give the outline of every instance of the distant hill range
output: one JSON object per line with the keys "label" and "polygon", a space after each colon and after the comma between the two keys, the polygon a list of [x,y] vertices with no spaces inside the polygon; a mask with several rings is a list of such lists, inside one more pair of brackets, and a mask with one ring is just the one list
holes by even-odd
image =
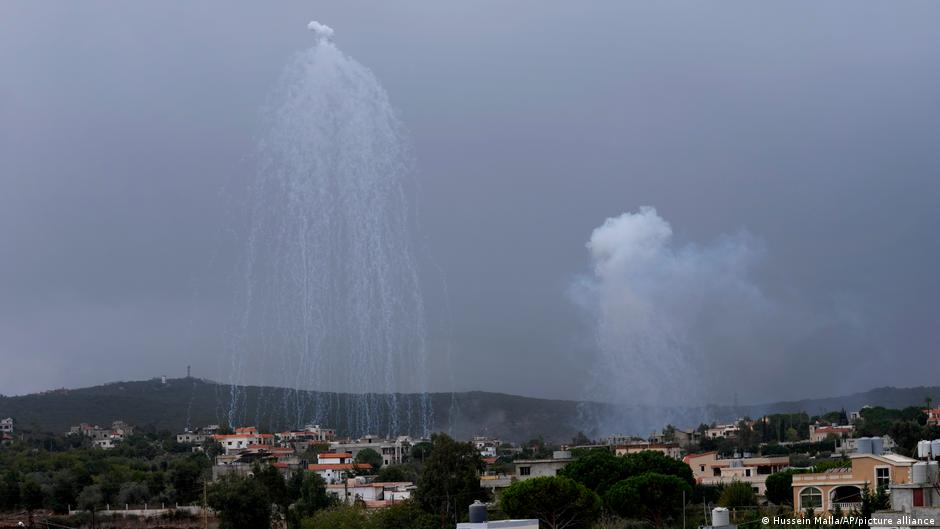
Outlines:
{"label": "distant hill range", "polygon": [[[14,417],[19,428],[60,433],[81,422],[105,425],[119,419],[145,429],[177,431],[212,424],[228,424],[230,416],[239,424],[253,424],[273,431],[302,425],[296,417],[315,418],[323,425],[335,427],[340,435],[389,434],[396,424],[400,433],[420,434],[421,428],[414,419],[417,395],[397,395],[399,405],[379,420],[379,432],[363,432],[345,421],[344,409],[355,405],[357,397],[346,394],[309,392],[262,386],[237,387],[239,398],[238,413],[230,414],[231,388],[227,385],[194,378],[120,382],[80,389],[63,389],[22,396],[0,397],[0,417]],[[487,392],[435,393],[429,396],[433,431],[445,431],[463,440],[478,435],[488,435],[511,441],[520,441],[542,436],[547,440],[568,441],[580,431],[597,437],[611,433],[648,433],[669,423],[682,427],[692,427],[702,422],[729,421],[738,417],[804,411],[812,415],[842,409],[853,411],[867,404],[896,408],[922,404],[927,396],[940,404],[940,387],[893,388],[885,387],[846,396],[741,406],[714,406],[652,409],[565,400],[542,399]],[[306,404],[300,412],[299,403]]]}

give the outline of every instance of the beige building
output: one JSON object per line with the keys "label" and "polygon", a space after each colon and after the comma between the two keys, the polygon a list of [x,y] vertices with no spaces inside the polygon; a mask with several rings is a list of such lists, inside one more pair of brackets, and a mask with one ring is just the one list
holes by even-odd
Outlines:
{"label": "beige building", "polygon": [[615,455],[622,456],[629,454],[633,454],[645,451],[654,451],[662,453],[667,456],[677,460],[682,460],[682,450],[677,443],[632,443],[625,445],[617,446],[614,450]]}
{"label": "beige building", "polygon": [[917,460],[895,454],[878,455],[868,453],[851,455],[851,467],[831,469],[821,473],[795,474],[792,479],[794,509],[801,512],[811,508],[816,512],[832,512],[837,506],[844,512],[858,509],[861,504],[861,494],[866,485],[871,489],[906,483],[910,481],[910,468]]}
{"label": "beige building", "polygon": [[849,437],[854,433],[854,428],[852,425],[838,426],[823,425],[819,426],[815,425],[809,425],[809,440],[812,442],[820,442],[825,441],[831,437],[838,439],[841,439]]}
{"label": "beige building", "polygon": [[785,456],[734,458],[720,458],[717,452],[712,451],[700,454],[691,454],[682,459],[692,468],[693,476],[697,483],[705,485],[726,485],[736,481],[749,483],[757,494],[763,495],[766,491],[766,478],[771,474],[787,468],[789,464],[789,458]]}
{"label": "beige building", "polygon": [[711,439],[725,438],[736,437],[740,431],[738,424],[734,423],[735,424],[716,425],[707,429],[704,434],[706,438]]}

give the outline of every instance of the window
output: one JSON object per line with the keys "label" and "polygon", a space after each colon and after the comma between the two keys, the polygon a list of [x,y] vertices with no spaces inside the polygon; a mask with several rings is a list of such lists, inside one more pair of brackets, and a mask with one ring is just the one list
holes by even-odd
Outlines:
{"label": "window", "polygon": [[750,469],[745,469],[745,476],[747,477],[751,477],[752,473],[752,470]]}
{"label": "window", "polygon": [[713,467],[713,476],[719,476],[721,475],[721,471],[720,467]]}
{"label": "window", "polygon": [[875,484],[877,489],[884,488],[888,488],[890,481],[890,468],[886,467],[879,467],[875,469],[875,476],[876,480]]}
{"label": "window", "polygon": [[531,467],[527,466],[520,466],[519,469],[519,474],[522,476],[527,476],[531,475]]}
{"label": "window", "polygon": [[822,507],[822,494],[819,488],[813,487],[807,487],[800,492],[800,509],[805,509],[812,508],[814,509]]}
{"label": "window", "polygon": [[704,473],[705,471],[705,465],[700,465],[700,472]]}

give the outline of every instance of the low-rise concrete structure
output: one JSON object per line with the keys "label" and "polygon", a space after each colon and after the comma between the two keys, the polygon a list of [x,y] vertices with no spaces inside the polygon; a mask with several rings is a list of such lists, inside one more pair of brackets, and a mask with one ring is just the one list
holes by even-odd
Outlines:
{"label": "low-rise concrete structure", "polygon": [[551,459],[518,460],[514,461],[515,471],[515,479],[522,480],[538,477],[550,476],[554,476],[569,463],[573,460],[570,452],[564,451],[555,451]]}
{"label": "low-rise concrete structure", "polygon": [[645,451],[655,451],[677,460],[682,460],[682,450],[677,443],[661,443],[639,442],[635,442],[628,444],[615,447],[614,451],[615,455],[620,456],[638,453]]}

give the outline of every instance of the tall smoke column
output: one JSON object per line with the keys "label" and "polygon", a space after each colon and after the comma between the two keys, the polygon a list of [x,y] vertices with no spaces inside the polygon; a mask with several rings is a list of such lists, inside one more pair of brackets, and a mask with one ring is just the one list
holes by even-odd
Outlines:
{"label": "tall smoke column", "polygon": [[[289,62],[266,108],[267,126],[260,147],[260,171],[250,187],[250,217],[245,252],[240,272],[239,313],[228,343],[232,359],[230,423],[258,422],[276,413],[280,422],[295,426],[322,422],[338,428],[344,434],[429,435],[431,426],[426,367],[427,358],[425,309],[417,271],[414,216],[407,198],[412,195],[412,167],[407,137],[388,96],[371,71],[342,52],[332,41],[333,29],[315,20],[308,24],[317,42]],[[261,398],[250,404],[239,385],[259,380],[290,388],[351,394],[345,397],[295,391],[276,403]]]}
{"label": "tall smoke column", "polygon": [[[710,369],[701,342],[713,325],[723,328],[745,324],[746,320],[732,321],[746,312],[763,312],[767,301],[747,275],[758,253],[751,239],[744,235],[726,236],[709,246],[676,245],[670,225],[651,207],[642,207],[639,211],[608,219],[593,232],[587,245],[593,265],[592,275],[577,282],[574,288],[575,297],[590,313],[596,323],[595,329],[598,352],[589,399],[629,406],[656,406],[699,405],[708,393]],[[642,432],[641,428],[664,426],[663,417],[656,418],[651,425],[624,424],[631,420],[621,417],[599,417],[595,426],[610,433],[627,431]]]}

